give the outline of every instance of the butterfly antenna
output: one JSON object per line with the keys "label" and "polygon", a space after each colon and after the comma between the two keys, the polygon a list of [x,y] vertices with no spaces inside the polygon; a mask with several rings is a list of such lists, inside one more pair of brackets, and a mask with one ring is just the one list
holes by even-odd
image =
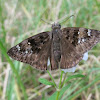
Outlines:
{"label": "butterfly antenna", "polygon": [[70,16],[66,19],[60,22],[60,24],[68,20],[69,19],[75,15],[72,15]]}
{"label": "butterfly antenna", "polygon": [[46,23],[51,25],[52,24],[48,22],[43,19],[41,19],[42,21]]}

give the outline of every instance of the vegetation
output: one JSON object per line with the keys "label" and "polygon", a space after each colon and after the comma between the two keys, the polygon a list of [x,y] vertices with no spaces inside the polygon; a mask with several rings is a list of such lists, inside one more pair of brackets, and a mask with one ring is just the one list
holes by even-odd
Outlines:
{"label": "vegetation", "polygon": [[[60,70],[42,72],[33,68],[29,65],[21,63],[17,61],[10,59],[10,58],[7,54],[7,50],[11,47],[17,44],[26,38],[27,38],[38,33],[45,31],[49,31],[51,26],[49,24],[45,23],[40,19],[42,18],[47,21],[50,22],[55,22],[68,16],[73,15],[75,16],[66,21],[62,24],[62,27],[83,27],[92,29],[96,29],[100,30],[100,4],[99,0],[0,0],[0,100],[55,100],[59,99],[64,100],[100,100],[100,44],[98,44],[90,51],[89,52],[89,57],[88,61],[81,61],[75,73],[67,73],[64,81],[63,88],[62,85],[62,80],[64,79],[65,73],[64,73]],[[58,88],[54,88],[56,87],[56,84]]]}

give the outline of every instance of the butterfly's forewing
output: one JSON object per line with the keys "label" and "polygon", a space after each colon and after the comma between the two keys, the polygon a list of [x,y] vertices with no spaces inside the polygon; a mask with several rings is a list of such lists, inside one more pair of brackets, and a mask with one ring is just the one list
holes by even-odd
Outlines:
{"label": "butterfly's forewing", "polygon": [[47,62],[48,58],[50,55],[50,48],[51,44],[49,36],[49,32],[43,32],[39,34],[38,34],[27,39],[23,41],[17,45],[13,47],[7,52],[10,57],[14,59],[22,62],[27,63],[38,69],[46,70],[47,68]]}
{"label": "butterfly's forewing", "polygon": [[91,29],[81,28],[74,27],[72,28],[66,28],[62,29],[62,33],[61,44],[61,53],[62,51],[61,61],[60,65],[62,69],[69,68],[70,68],[78,64],[81,59],[82,61],[83,54],[92,48],[96,44],[100,41],[100,31]]}

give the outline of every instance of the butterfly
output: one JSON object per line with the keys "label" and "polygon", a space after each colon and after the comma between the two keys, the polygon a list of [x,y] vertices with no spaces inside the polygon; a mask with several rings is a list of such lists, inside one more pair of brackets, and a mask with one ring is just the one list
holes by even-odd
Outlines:
{"label": "butterfly", "polygon": [[47,65],[48,59],[50,59],[50,63],[51,69],[52,70],[58,69],[60,65],[61,70],[62,69],[68,69],[72,68],[78,64],[82,59],[85,52],[86,53],[88,51],[100,41],[100,31],[92,29],[89,29],[77,27],[69,27],[61,29],[61,25],[59,23],[55,23],[53,24],[52,25],[52,30],[50,31],[40,33],[34,36],[28,38],[23,41],[10,49],[7,53],[9,56],[15,60],[29,64],[35,68],[43,70],[47,70],[48,69]]}

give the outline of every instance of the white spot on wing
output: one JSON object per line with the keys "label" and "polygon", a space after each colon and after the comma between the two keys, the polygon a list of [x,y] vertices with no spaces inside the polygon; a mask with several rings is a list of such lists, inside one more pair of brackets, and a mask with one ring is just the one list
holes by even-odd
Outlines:
{"label": "white spot on wing", "polygon": [[66,69],[60,69],[66,73],[67,72],[75,72],[75,71],[77,67],[78,66],[74,66],[74,67]]}
{"label": "white spot on wing", "polygon": [[83,42],[86,40],[83,38],[82,41]]}
{"label": "white spot on wing", "polygon": [[89,37],[91,34],[91,30],[89,28],[87,33]]}
{"label": "white spot on wing", "polygon": [[31,54],[33,52],[31,49]]}
{"label": "white spot on wing", "polygon": [[28,52],[26,49],[25,53],[27,54]]}
{"label": "white spot on wing", "polygon": [[79,34],[80,34],[79,30],[78,33]]}
{"label": "white spot on wing", "polygon": [[27,43],[30,45],[30,42]]}
{"label": "white spot on wing", "polygon": [[79,43],[82,41],[79,39],[78,42]]}
{"label": "white spot on wing", "polygon": [[18,50],[19,51],[20,50],[20,46],[18,44],[16,47]]}

